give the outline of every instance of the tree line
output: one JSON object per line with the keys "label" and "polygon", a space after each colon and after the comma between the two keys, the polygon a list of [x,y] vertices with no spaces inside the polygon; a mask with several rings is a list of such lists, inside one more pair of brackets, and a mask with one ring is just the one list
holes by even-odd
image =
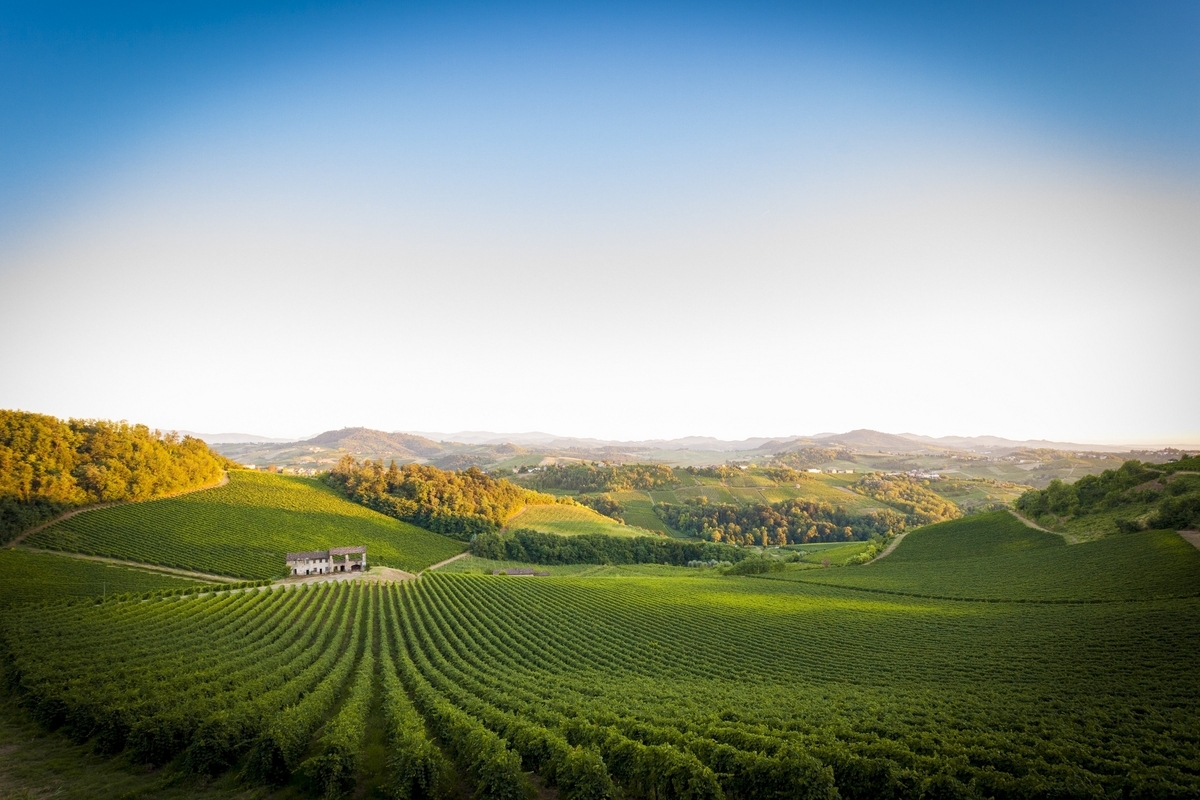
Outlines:
{"label": "tree line", "polygon": [[475,535],[494,531],[502,527],[506,520],[526,505],[555,503],[557,498],[520,487],[507,480],[493,477],[475,467],[457,472],[419,464],[397,465],[394,461],[386,468],[381,460],[366,459],[360,463],[351,455],[345,455],[326,477],[328,483],[351,498],[386,515],[410,522],[431,531],[466,541]]}
{"label": "tree line", "polygon": [[886,509],[860,514],[851,513],[844,506],[815,501],[796,499],[770,504],[743,505],[708,502],[707,498],[701,497],[682,504],[657,503],[653,509],[668,527],[697,537],[708,542],[747,545],[769,546],[815,542],[866,540],[876,535],[884,536],[904,530],[910,526],[909,518],[896,510]]}
{"label": "tree line", "polygon": [[[1128,509],[1130,517],[1115,520],[1119,531],[1128,532],[1144,529],[1183,529],[1200,526],[1200,479],[1188,474],[1173,474],[1190,472],[1200,459],[1193,457],[1162,465],[1156,465],[1134,460],[1125,461],[1119,468],[1106,470],[1099,475],[1088,475],[1069,485],[1056,478],[1043,490],[1031,489],[1016,500],[1016,508],[1033,519],[1049,518],[1054,522],[1115,510]],[[1136,519],[1142,512],[1154,505],[1158,506],[1148,518]]]}
{"label": "tree line", "polygon": [[139,501],[196,488],[219,480],[223,470],[234,464],[211,450],[204,441],[125,422],[79,419],[61,420],[53,416],[0,409],[0,543],[69,509],[104,502]]}
{"label": "tree line", "polygon": [[747,557],[750,551],[724,544],[690,541],[660,537],[618,537],[601,534],[586,534],[565,536],[521,528],[501,533],[485,533],[477,535],[471,543],[471,553],[477,557],[540,564],[635,564],[648,563],[686,566],[689,561],[720,561],[737,562]]}

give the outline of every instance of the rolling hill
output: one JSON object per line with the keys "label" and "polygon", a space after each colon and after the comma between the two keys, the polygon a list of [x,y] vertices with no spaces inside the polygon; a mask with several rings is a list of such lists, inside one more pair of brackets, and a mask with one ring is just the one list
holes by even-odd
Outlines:
{"label": "rolling hill", "polygon": [[416,571],[463,551],[466,545],[383,515],[345,499],[326,486],[308,479],[233,470],[227,486],[168,499],[108,507],[78,515],[29,536],[27,546],[97,555],[244,578],[259,579],[284,577],[284,553],[348,545],[367,545],[369,563]]}

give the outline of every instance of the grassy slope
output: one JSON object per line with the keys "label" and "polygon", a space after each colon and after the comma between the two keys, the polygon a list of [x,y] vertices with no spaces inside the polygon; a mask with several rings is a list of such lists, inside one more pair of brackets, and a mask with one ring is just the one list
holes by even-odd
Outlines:
{"label": "grassy slope", "polygon": [[563,504],[528,506],[508,521],[507,528],[528,528],[549,533],[564,535],[590,534],[595,533],[624,537],[653,535],[653,532],[629,525],[625,525],[583,506],[570,506]]}
{"label": "grassy slope", "polygon": [[540,572],[548,572],[555,577],[608,577],[631,576],[692,577],[706,574],[705,570],[701,569],[653,564],[615,565],[582,564],[560,565],[543,565],[504,560],[494,560],[469,556],[439,568],[437,572],[444,573],[491,574],[493,570],[502,570],[512,568],[532,568]]}
{"label": "grassy slope", "polygon": [[1030,529],[1005,512],[993,512],[931,526],[911,532],[890,556],[873,564],[834,571],[811,571],[780,576],[789,579],[868,589],[933,596],[1009,600],[1122,600],[1193,595],[1200,591],[1200,552],[1172,532],[1150,531],[1068,546],[1060,536]]}
{"label": "grassy slope", "polygon": [[26,540],[31,546],[101,555],[248,578],[282,577],[286,552],[366,544],[369,562],[414,571],[463,551],[466,545],[383,515],[340,497],[332,489],[309,479],[234,470],[227,486],[175,498],[113,507],[81,514],[38,533]]}
{"label": "grassy slope", "polygon": [[198,582],[191,579],[57,555],[0,548],[0,608],[15,603],[120,593],[195,586]]}

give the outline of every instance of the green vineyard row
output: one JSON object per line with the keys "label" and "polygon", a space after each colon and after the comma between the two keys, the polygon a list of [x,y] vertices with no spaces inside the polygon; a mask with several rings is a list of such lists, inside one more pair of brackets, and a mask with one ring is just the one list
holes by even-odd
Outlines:
{"label": "green vineyard row", "polygon": [[35,720],[99,751],[211,775],[234,770],[247,781],[271,785],[299,782],[327,795],[349,790],[362,776],[368,727],[379,725],[388,749],[384,785],[395,798],[437,797],[462,780],[481,798],[531,798],[534,774],[563,798],[832,798],[1196,796],[1200,791],[1200,706],[1190,676],[1190,654],[1200,650],[1200,600],[1179,599],[1097,606],[992,605],[871,596],[830,587],[753,579],[523,579],[434,574],[399,585],[328,584],[34,609],[16,609],[4,624],[3,661],[7,679]]}

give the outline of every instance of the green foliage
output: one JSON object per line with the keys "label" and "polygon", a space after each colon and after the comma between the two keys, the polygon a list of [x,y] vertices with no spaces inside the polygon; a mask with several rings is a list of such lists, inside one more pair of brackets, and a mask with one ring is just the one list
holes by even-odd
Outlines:
{"label": "green foliage", "polygon": [[739,561],[747,556],[747,551],[726,545],[647,536],[617,537],[595,534],[563,536],[526,529],[515,529],[502,534],[480,534],[471,543],[471,552],[475,557],[539,564],[662,564],[685,566],[690,561]]}
{"label": "green foliage", "polygon": [[530,473],[526,481],[535,488],[545,490],[555,489],[582,492],[601,492],[636,489],[649,489],[677,485],[679,481],[670,467],[662,464],[644,464],[602,465],[583,463],[544,466]]}
{"label": "green foliage", "polygon": [[624,523],[625,508],[617,501],[604,495],[594,496],[584,495],[576,498],[577,502],[603,515]]}
{"label": "green foliage", "polygon": [[300,769],[313,783],[321,788],[326,797],[335,797],[352,788],[359,768],[367,717],[372,696],[376,661],[371,649],[376,629],[375,620],[376,598],[372,596],[365,619],[366,639],[348,696],[336,714],[326,723],[316,746],[318,752],[301,764]]}
{"label": "green foliage", "polygon": [[1150,528],[1183,529],[1200,526],[1200,477],[1189,473],[1188,466],[1193,459],[1184,459],[1164,465],[1147,464],[1134,460],[1127,461],[1118,469],[1108,470],[1097,476],[1085,476],[1072,485],[1053,480],[1045,490],[1029,490],[1016,501],[1016,507],[1026,515],[1056,529],[1072,531],[1087,527],[1099,527],[1106,533],[1118,532],[1127,533]]}
{"label": "green foliage", "polygon": [[1061,536],[1031,529],[1005,511],[972,516],[911,531],[890,556],[866,567],[829,571],[810,571],[782,576],[789,579],[921,596],[1023,602],[1095,602],[1195,595],[1200,592],[1200,552],[1171,531],[1150,531],[1067,546]]}
{"label": "green foliage", "polygon": [[1167,474],[1184,471],[1195,472],[1200,472],[1200,454],[1182,457],[1176,460],[1162,464],[1155,465],[1155,468]]}
{"label": "green foliage", "polygon": [[410,464],[399,467],[393,462],[385,469],[381,461],[364,460],[360,465],[351,455],[343,457],[328,476],[329,483],[357,501],[386,515],[410,522],[432,531],[466,541],[476,534],[496,530],[525,505],[554,503],[556,498],[524,489],[506,480],[494,478],[474,467],[461,472],[446,471],[428,465]]}
{"label": "green foliage", "polygon": [[854,540],[904,530],[908,523],[905,517],[896,511],[884,510],[854,514],[841,505],[796,499],[770,504],[755,504],[709,503],[705,497],[682,504],[659,503],[653,508],[663,522],[671,528],[707,541],[760,546]]}
{"label": "green foliage", "polygon": [[962,517],[962,511],[952,502],[943,498],[929,488],[929,482],[916,480],[903,475],[889,476],[878,474],[871,474],[861,477],[854,485],[854,489],[867,496],[885,503],[905,513],[907,523],[910,527],[934,523]]}
{"label": "green foliage", "polygon": [[795,450],[779,453],[772,457],[772,463],[798,469],[816,468],[834,461],[853,462],[857,460],[853,452],[845,449],[810,447],[804,447]]}
{"label": "green foliage", "polygon": [[104,502],[144,500],[190,489],[216,482],[230,462],[211,451],[202,440],[153,431],[145,426],[96,420],[61,420],[50,416],[0,409],[0,543],[21,532],[70,508]]}
{"label": "green foliage", "polygon": [[229,485],[179,497],[111,507],[79,514],[30,536],[27,542],[31,546],[119,558],[167,566],[256,579],[280,577],[285,573],[285,553],[348,545],[367,545],[369,563],[416,571],[463,551],[463,544],[382,515],[347,500],[319,482],[302,478],[232,470]]}

